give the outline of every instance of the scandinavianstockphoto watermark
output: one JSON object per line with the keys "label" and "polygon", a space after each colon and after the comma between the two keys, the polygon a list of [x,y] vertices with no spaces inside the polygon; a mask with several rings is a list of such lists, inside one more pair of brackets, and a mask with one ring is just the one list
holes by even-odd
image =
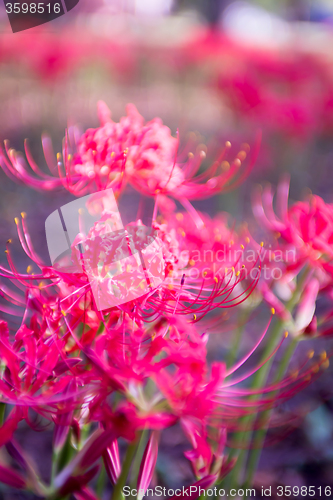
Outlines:
{"label": "scandinavianstockphoto watermark", "polygon": [[61,273],[85,273],[88,279],[97,309],[102,310],[121,305],[139,298],[157,288],[165,279],[165,265],[163,255],[163,244],[154,228],[141,225],[123,225],[117,202],[112,189],[107,189],[77,199],[59,208],[49,215],[45,222],[45,230],[50,259],[53,267]]}
{"label": "scandinavianstockphoto watermark", "polygon": [[[220,247],[217,251],[211,249],[195,250],[189,254],[189,250],[181,250],[179,257],[180,262],[188,262],[187,278],[196,280],[200,278],[204,279],[206,276],[223,280],[232,274],[253,280],[257,280],[258,274],[265,280],[278,280],[282,278],[283,274],[283,266],[286,262],[290,264],[296,262],[297,258],[296,250],[293,248],[283,251],[279,249],[273,250],[270,248],[261,248],[260,251],[252,249],[237,249],[225,244]],[[170,272],[167,274],[175,279],[182,276],[182,271],[173,269],[170,264]],[[178,250],[175,246],[174,251]]]}
{"label": "scandinavianstockphoto watermark", "polygon": [[[280,280],[283,274],[280,263],[286,259],[295,263],[296,255],[294,249],[283,253],[279,250],[272,252],[261,247],[259,250],[232,248],[228,245],[221,246],[217,251],[209,250],[183,251],[178,255],[178,246],[166,248],[157,231],[152,227],[145,226],[141,223],[124,226],[115,196],[111,188],[76,199],[59,208],[48,216],[45,222],[45,230],[50,259],[53,267],[60,273],[84,273],[88,279],[97,309],[102,310],[128,303],[154,291],[167,279],[183,281],[185,276],[189,283],[199,280],[212,280],[216,283],[223,283],[232,287],[247,278],[255,283],[261,276],[266,280]],[[164,258],[165,251],[178,257],[178,268]]]}
{"label": "scandinavianstockphoto watermark", "polygon": [[196,485],[192,485],[192,486],[173,489],[160,486],[156,486],[155,488],[148,488],[146,492],[142,489],[134,489],[129,486],[124,486],[122,492],[125,497],[129,497],[142,499],[144,497],[174,497],[174,496],[183,498],[197,496],[198,498],[203,497],[223,497],[256,498],[256,489],[233,489],[227,490],[216,487],[205,489]]}
{"label": "scandinavianstockphoto watermark", "polygon": [[184,487],[176,489],[172,489],[160,486],[153,488],[149,488],[145,491],[141,489],[137,490],[126,486],[122,489],[124,497],[136,497],[140,500],[144,497],[180,497],[184,498],[196,495],[197,498],[207,497],[222,498],[238,498],[242,499],[251,498],[256,498],[257,492],[261,497],[274,498],[279,497],[283,498],[290,497],[296,498],[303,497],[313,497],[332,498],[332,487],[328,486],[324,487],[320,486],[290,486],[284,485],[268,486],[264,486],[248,489],[242,488],[226,490],[222,488],[217,487],[205,489],[197,485],[193,485],[189,487]]}
{"label": "scandinavianstockphoto watermark", "polygon": [[64,15],[73,9],[78,4],[80,0],[46,0],[42,1],[34,0],[3,0],[8,17],[13,33],[23,31],[52,21],[59,17]]}

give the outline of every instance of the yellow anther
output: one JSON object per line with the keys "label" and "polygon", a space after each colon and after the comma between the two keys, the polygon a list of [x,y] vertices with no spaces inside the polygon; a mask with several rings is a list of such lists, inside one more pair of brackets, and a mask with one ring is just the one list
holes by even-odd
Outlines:
{"label": "yellow anther", "polygon": [[245,248],[243,244],[242,243],[240,247],[243,251],[244,249]]}
{"label": "yellow anther", "polygon": [[224,161],[221,163],[221,167],[222,171],[226,172],[227,171],[230,169],[230,163],[228,161]]}
{"label": "yellow anther", "polygon": [[191,159],[193,159],[194,155],[192,152],[189,152],[188,154],[188,158]]}
{"label": "yellow anther", "polygon": [[261,242],[260,245],[262,248],[264,246],[264,242]]}
{"label": "yellow anther", "polygon": [[111,152],[110,156],[112,159],[115,155],[115,152]]}
{"label": "yellow anther", "polygon": [[80,209],[78,211],[80,215],[83,215],[85,212],[86,211],[82,208],[78,208]]}
{"label": "yellow anther", "polygon": [[317,364],[315,367],[314,365],[313,372],[314,374],[318,373],[319,369],[319,367]]}
{"label": "yellow anther", "polygon": [[192,266],[196,265],[195,264],[195,261],[192,259],[189,260],[189,265]]}
{"label": "yellow anther", "polygon": [[32,271],[32,267],[33,266],[29,265],[26,270],[29,275]]}
{"label": "yellow anther", "polygon": [[233,244],[234,246],[234,241],[232,240],[231,239],[229,243],[231,247]]}
{"label": "yellow anther", "polygon": [[324,370],[328,369],[328,368],[330,364],[329,359],[326,359],[322,365],[322,367]]}
{"label": "yellow anther", "polygon": [[288,338],[289,334],[289,332],[287,331],[284,332],[284,337],[287,338]]}
{"label": "yellow anther", "polygon": [[207,275],[207,271],[205,271],[204,273],[203,271],[203,276],[206,277]]}
{"label": "yellow anther", "polygon": [[21,212],[21,217],[24,219],[25,218],[27,214],[25,212]]}
{"label": "yellow anther", "polygon": [[247,237],[246,236],[245,241],[247,244],[250,243],[250,239],[251,238]]}
{"label": "yellow anther", "polygon": [[16,225],[20,224],[19,223],[19,220],[16,216],[14,220]]}
{"label": "yellow anther", "polygon": [[8,254],[10,252],[7,250],[5,250],[4,253]]}
{"label": "yellow anther", "polygon": [[244,263],[242,266],[242,269],[246,268],[245,267]]}
{"label": "yellow anther", "polygon": [[327,359],[327,355],[326,351],[323,351],[320,356],[321,360],[324,361]]}
{"label": "yellow anther", "polygon": [[230,148],[231,147],[231,143],[232,142],[228,141],[225,143],[225,147]]}
{"label": "yellow anther", "polygon": [[184,217],[182,213],[178,213],[176,214],[176,218],[178,221],[182,221]]}
{"label": "yellow anther", "polygon": [[240,271],[237,271],[236,273],[236,277],[238,277],[240,275]]}
{"label": "yellow anther", "polygon": [[275,313],[275,308],[272,307],[271,310],[271,314],[274,315]]}
{"label": "yellow anther", "polygon": [[314,350],[310,350],[308,353],[308,358],[311,359],[313,358],[315,353]]}
{"label": "yellow anther", "polygon": [[194,321],[196,321],[197,317],[195,313],[193,316]]}
{"label": "yellow anther", "polygon": [[238,158],[242,161],[244,161],[246,159],[247,155],[248,154],[244,151],[240,151],[238,155]]}
{"label": "yellow anther", "polygon": [[12,242],[11,238],[10,240],[9,238],[7,241],[7,244],[11,244]]}
{"label": "yellow anther", "polygon": [[72,159],[72,155],[70,154],[69,153],[67,157],[68,161],[71,161]]}
{"label": "yellow anther", "polygon": [[215,283],[218,283],[218,279],[219,278],[215,277],[214,278]]}
{"label": "yellow anther", "polygon": [[61,162],[62,158],[62,157],[61,153],[57,153],[57,161],[60,162]]}

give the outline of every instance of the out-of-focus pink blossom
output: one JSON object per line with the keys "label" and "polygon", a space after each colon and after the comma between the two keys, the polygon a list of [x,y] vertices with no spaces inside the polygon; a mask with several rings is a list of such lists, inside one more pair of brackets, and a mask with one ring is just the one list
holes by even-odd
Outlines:
{"label": "out-of-focus pink blossom", "polygon": [[103,459],[106,471],[112,483],[115,485],[120,474],[121,469],[119,452],[118,443],[115,439],[110,446],[104,451],[103,455]]}
{"label": "out-of-focus pink blossom", "polygon": [[287,261],[288,269],[298,269],[307,263],[315,268],[320,268],[331,275],[331,262],[333,255],[332,245],[333,241],[333,207],[318,196],[311,196],[308,201],[298,202],[288,208],[289,179],[285,179],[279,184],[277,194],[278,214],[276,215],[273,209],[273,195],[270,185],[262,193],[256,192],[253,204],[254,213],[259,222],[273,234],[277,237],[283,251],[296,249],[296,255],[286,252],[287,259],[290,255],[290,262]]}
{"label": "out-of-focus pink blossom", "polygon": [[158,451],[158,435],[155,430],[150,437],[143,455],[140,468],[137,484],[138,498],[141,500],[149,486],[152,479],[157,459]]}
{"label": "out-of-focus pink blossom", "polygon": [[[260,142],[260,134],[258,136],[253,154],[245,168],[241,168],[249,151],[241,150],[230,162],[226,161],[231,145],[228,141],[218,155],[209,169],[202,174],[196,175],[206,155],[205,150],[198,150],[194,155],[190,150],[183,160],[179,159],[179,139],[172,136],[169,128],[158,118],[146,123],[133,104],[127,105],[127,116],[120,119],[119,123],[113,122],[106,104],[100,101],[98,107],[100,127],[96,129],[88,129],[80,138],[76,130],[70,130],[64,139],[63,150],[63,163],[60,154],[56,162],[48,137],[43,137],[43,145],[46,159],[51,173],[58,172],[59,177],[45,174],[34,161],[26,143],[25,148],[28,165],[21,154],[9,148],[9,143],[5,143],[6,152],[0,151],[0,165],[9,177],[19,182],[23,182],[37,189],[52,190],[62,186],[77,196],[89,192],[111,188],[118,194],[129,183],[141,193],[151,196],[171,196],[180,200],[206,198],[225,190],[229,190],[238,186],[250,172],[256,159]],[[30,167],[36,175],[31,175]]]}

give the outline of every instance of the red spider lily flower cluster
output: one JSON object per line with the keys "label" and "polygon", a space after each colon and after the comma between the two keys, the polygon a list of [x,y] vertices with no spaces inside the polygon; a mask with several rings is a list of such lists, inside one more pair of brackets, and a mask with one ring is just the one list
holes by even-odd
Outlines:
{"label": "red spider lily flower cluster", "polygon": [[[278,266],[281,271],[279,280],[272,280],[263,284],[263,297],[276,311],[284,321],[291,322],[290,328],[297,334],[313,334],[325,332],[326,335],[332,330],[326,326],[330,316],[325,314],[320,322],[321,326],[317,328],[317,320],[315,313],[317,301],[324,297],[331,303],[332,277],[333,205],[327,203],[318,196],[310,195],[307,200],[288,206],[289,179],[285,178],[280,182],[277,192],[277,214],[273,210],[273,192],[270,185],[261,190],[257,190],[254,194],[253,201],[253,211],[261,226],[267,230],[267,238],[272,242],[270,254],[266,260],[267,267]],[[293,318],[287,305],[295,291],[298,295],[298,305]],[[296,290],[296,278],[303,273],[302,289]],[[279,258],[275,259],[277,253]]]}
{"label": "red spider lily flower cluster", "polygon": [[[219,310],[244,304],[259,282],[263,262],[263,246],[255,243],[245,228],[230,227],[225,213],[213,219],[195,210],[188,199],[210,196],[241,181],[246,173],[239,171],[247,152],[241,151],[231,165],[222,163],[231,145],[226,145],[211,168],[196,176],[204,156],[201,151],[197,156],[180,151],[179,142],[158,118],[146,124],[133,105],[128,107],[128,115],[117,124],[112,121],[105,104],[99,103],[101,127],[87,131],[80,137],[66,135],[63,154],[64,164],[58,161],[59,177],[44,174],[27,152],[28,161],[35,175],[30,172],[22,156],[7,147],[7,155],[1,154],[1,164],[10,176],[35,188],[49,190],[62,186],[77,196],[112,187],[118,198],[129,184],[142,194],[154,196],[155,206],[150,230],[159,240],[161,280],[137,298],[112,303],[112,294],[121,294],[121,282],[116,283],[110,270],[114,258],[120,262],[123,248],[146,235],[139,218],[126,227],[115,251],[105,237],[114,231],[114,214],[106,203],[102,205],[100,219],[90,228],[80,230],[68,250],[72,265],[70,269],[44,263],[35,250],[28,231],[26,214],[15,220],[21,245],[31,261],[26,273],[17,271],[8,240],[6,252],[9,267],[0,266],[1,310],[15,318],[0,323],[1,401],[3,406],[0,444],[6,448],[6,462],[0,465],[0,480],[9,486],[29,490],[49,499],[74,494],[77,499],[96,499],[92,485],[103,466],[113,486],[113,499],[120,499],[130,471],[140,500],[154,478],[160,432],[179,423],[192,448],[185,453],[192,466],[198,486],[208,488],[229,473],[235,462],[225,451],[229,433],[241,428],[241,419],[275,407],[308,385],[328,364],[327,354],[314,361],[310,355],[295,374],[284,374],[277,382],[269,381],[260,389],[243,384],[271,360],[288,335],[282,331],[277,343],[258,364],[244,372],[242,367],[269,334],[270,320],[248,353],[228,368],[224,361],[209,363],[207,357],[208,328],[200,320],[206,316],[219,318]],[[272,221],[270,229],[277,231],[297,247],[300,262],[306,258],[312,263],[313,252],[323,252],[314,260],[323,259],[322,272],[330,273],[324,264],[330,234],[327,221],[331,211],[317,200],[308,210],[302,205]],[[37,469],[15,440],[16,427],[24,420],[32,427],[38,426],[34,414],[54,424],[54,462],[50,485],[41,481]],[[98,307],[89,270],[78,264],[83,255],[99,272],[98,277],[112,284],[105,293],[106,307]],[[303,309],[317,291],[314,280],[319,278],[314,273],[307,284]],[[50,140],[44,139],[46,158],[54,172]],[[139,287],[132,269],[121,270],[117,270],[131,276],[131,286]],[[180,200],[186,210],[179,213],[171,198]],[[154,270],[147,264],[143,274],[151,280]],[[314,228],[308,211],[319,211]],[[121,445],[128,444],[125,459],[121,455]],[[250,249],[255,258],[247,261],[244,256]],[[306,235],[307,247],[301,244],[298,237]],[[95,205],[87,202],[87,211]],[[19,316],[20,326],[14,328]],[[291,232],[288,224],[296,225]]]}
{"label": "red spider lily flower cluster", "polygon": [[5,143],[5,151],[1,151],[0,163],[5,173],[14,179],[41,190],[51,190],[62,186],[76,196],[95,191],[111,188],[117,193],[123,190],[128,183],[143,194],[151,196],[160,195],[162,199],[170,195],[180,200],[186,200],[210,197],[224,189],[236,188],[250,172],[254,164],[258,148],[258,143],[252,158],[244,169],[240,168],[247,156],[247,151],[241,151],[229,162],[225,160],[231,145],[228,141],[209,169],[202,174],[196,176],[206,155],[205,151],[199,149],[195,155],[188,149],[192,144],[188,145],[183,151],[179,151],[179,140],[171,135],[171,131],[158,118],[146,123],[133,104],[127,105],[127,116],[116,123],[111,120],[110,113],[105,103],[100,102],[98,108],[101,126],[96,129],[89,129],[79,138],[77,130],[70,130],[64,141],[63,152],[63,162],[60,153],[56,162],[48,136],[43,138],[45,157],[51,173],[59,172],[57,177],[43,173],[33,159],[26,143],[25,148],[28,162]]}

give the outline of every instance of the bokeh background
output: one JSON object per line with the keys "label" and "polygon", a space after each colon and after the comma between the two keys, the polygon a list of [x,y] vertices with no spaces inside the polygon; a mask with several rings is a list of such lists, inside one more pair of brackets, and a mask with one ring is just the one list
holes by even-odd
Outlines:
{"label": "bokeh background", "polygon": [[[251,224],[251,191],[256,184],[271,182],[275,187],[284,172],[291,176],[291,200],[302,199],[310,190],[324,198],[326,202],[333,202],[333,0],[260,0],[249,2],[221,0],[82,0],[74,10],[51,23],[19,33],[11,32],[3,3],[0,4],[0,140],[9,139],[11,147],[23,151],[24,139],[28,138],[34,157],[41,168],[46,169],[40,141],[41,134],[46,132],[52,137],[55,151],[61,150],[61,143],[66,125],[76,123],[83,129],[98,126],[96,104],[101,99],[107,103],[115,120],[123,116],[127,102],[133,102],[148,121],[158,115],[175,132],[178,127],[182,141],[193,131],[202,143],[231,141],[236,146],[245,142],[253,145],[258,129],[264,134],[257,163],[251,175],[237,191],[195,204],[197,208],[213,215],[220,211],[227,211],[239,222],[245,219]],[[332,373],[330,370],[300,398],[313,410],[303,421],[299,429],[268,444],[263,453],[256,481],[257,486],[292,485],[333,486],[333,422]],[[4,261],[5,242],[11,237],[18,268],[23,270],[27,265],[17,239],[14,217],[23,211],[27,213],[30,232],[40,254],[47,258],[44,228],[45,218],[63,203],[70,200],[70,196],[61,192],[39,193],[11,181],[0,171],[0,262]],[[186,484],[191,477],[190,467],[185,464],[181,454],[188,447],[175,427],[164,433],[158,465],[159,473],[166,485],[172,487]],[[21,426],[18,438],[34,457],[45,477],[49,472],[52,430],[37,434]],[[234,332],[227,331],[216,335],[211,344],[211,355],[223,360]],[[1,490],[0,498],[8,499],[21,497]]]}

